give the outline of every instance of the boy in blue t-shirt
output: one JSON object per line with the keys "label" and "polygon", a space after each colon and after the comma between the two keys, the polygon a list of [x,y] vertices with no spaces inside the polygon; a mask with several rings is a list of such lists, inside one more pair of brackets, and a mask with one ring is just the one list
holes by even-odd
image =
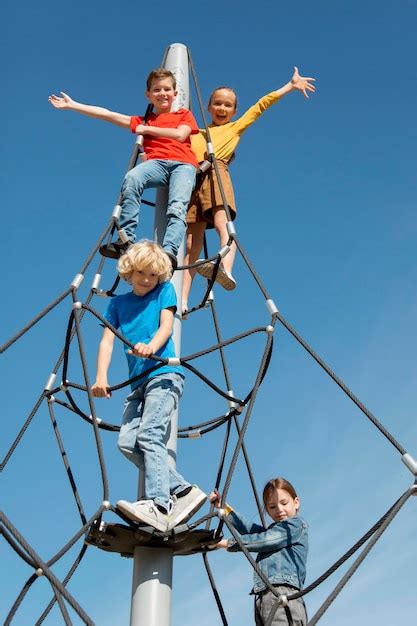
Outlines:
{"label": "boy in blue t-shirt", "polygon": [[[120,451],[144,473],[145,481],[144,499],[132,503],[122,500],[115,505],[131,520],[148,524],[164,532],[185,521],[200,508],[206,499],[206,495],[197,486],[193,486],[168,464],[167,435],[172,415],[177,408],[185,384],[182,366],[163,366],[146,375],[147,371],[155,365],[155,361],[147,358],[154,354],[166,358],[175,356],[174,345],[171,337],[176,306],[176,296],[173,286],[169,281],[171,273],[171,263],[166,253],[156,244],[150,241],[143,241],[131,246],[118,262],[118,270],[121,277],[132,285],[132,292],[113,297],[104,316],[127,339],[135,346],[133,351],[124,346],[129,369],[129,379],[144,373],[143,377],[131,384],[132,391],[126,400],[118,444]],[[92,387],[92,396],[111,398],[107,376],[113,349],[115,334],[105,326],[98,353],[96,381]]]}

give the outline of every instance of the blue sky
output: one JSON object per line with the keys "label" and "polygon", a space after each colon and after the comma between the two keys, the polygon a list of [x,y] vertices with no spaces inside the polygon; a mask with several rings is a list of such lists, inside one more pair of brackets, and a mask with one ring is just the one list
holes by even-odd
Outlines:
{"label": "blue sky", "polygon": [[[237,89],[240,114],[261,96],[287,82],[296,64],[302,74],[316,76],[318,92],[307,101],[293,93],[265,113],[242,139],[232,171],[238,206],[237,234],[281,312],[416,459],[417,453],[416,403],[417,227],[415,168],[417,78],[415,68],[415,3],[408,0],[352,3],[334,1],[243,4],[183,3],[142,6],[134,2],[69,2],[59,5],[48,0],[37,6],[27,2],[3,6],[4,33],[0,43],[6,84],[0,103],[4,137],[1,144],[3,225],[3,343],[68,286],[109,219],[130,154],[134,138],[119,128],[51,108],[47,96],[62,89],[76,99],[134,115],[144,112],[144,80],[150,68],[159,65],[165,46],[178,41],[190,47],[205,101],[213,87],[226,84]],[[307,583],[315,579],[374,523],[413,481],[396,451],[278,324],[273,360],[257,401],[247,435],[247,445],[259,490],[271,476],[284,475],[294,483],[302,500],[302,513],[311,525]],[[3,473],[3,510],[43,558],[53,555],[78,528],[79,522],[44,404]],[[320,623],[324,626],[395,626],[415,619],[416,500],[412,497]],[[3,431],[1,453],[3,457],[34,404],[62,348],[71,302],[65,302],[1,357]],[[69,589],[99,626],[127,624],[130,606],[131,561],[90,548]],[[220,622],[200,557],[180,557],[174,563],[173,626],[192,626],[198,613],[200,626],[217,626]],[[71,415],[57,411],[69,456],[87,512],[93,514],[101,500],[100,474],[90,430]],[[218,553],[210,557],[230,626],[252,624],[251,569],[242,555]],[[265,305],[239,257],[236,264],[238,287],[234,293],[214,292],[224,338],[269,321]],[[218,431],[199,440],[179,442],[178,467],[185,476],[209,491],[214,482],[223,433]],[[117,452],[114,434],[103,433],[112,502],[136,496],[136,472]],[[189,375],[179,417],[183,426],[221,414],[225,404]],[[243,397],[254,377],[263,340],[255,337],[228,350],[233,389]],[[9,574],[2,585],[0,606],[3,619],[31,571],[2,543],[2,563]],[[183,324],[183,354],[191,353],[215,341],[208,314],[203,311]],[[14,623],[32,625],[50,598],[48,585],[40,579],[26,598]],[[257,516],[243,465],[239,462],[228,500],[250,518]],[[84,331],[89,368],[94,377],[96,348],[101,332],[94,319],[85,320]],[[96,403],[100,417],[117,423],[124,399],[122,391],[109,402]],[[306,598],[310,617],[341,576],[337,574]],[[125,366],[120,348],[114,359],[111,376],[115,383],[125,378]],[[200,367],[220,382],[218,363],[208,357]],[[143,207],[142,235],[151,235],[152,211]],[[80,381],[79,362],[73,349],[70,378]],[[110,285],[114,269],[108,264],[103,282]],[[97,262],[79,295],[86,296]],[[46,623],[61,624],[60,614],[54,612]],[[196,301],[204,286],[199,280],[193,293]],[[93,304],[102,312],[106,303],[100,299]],[[216,238],[210,233],[210,249],[216,250]],[[54,570],[61,576],[67,561]]]}

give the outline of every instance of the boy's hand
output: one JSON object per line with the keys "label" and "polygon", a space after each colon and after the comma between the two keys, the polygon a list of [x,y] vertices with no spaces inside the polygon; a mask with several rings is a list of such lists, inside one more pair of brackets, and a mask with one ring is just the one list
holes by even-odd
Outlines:
{"label": "boy's hand", "polygon": [[291,83],[294,89],[300,90],[306,98],[309,98],[307,91],[313,92],[314,93],[316,89],[312,82],[315,82],[315,79],[311,77],[303,77],[299,75],[298,68],[294,66],[294,73],[291,79]]}
{"label": "boy's hand", "polygon": [[142,343],[138,343],[134,346],[134,350],[130,350],[129,349],[128,354],[133,354],[131,355],[144,358],[151,356],[154,352],[155,351],[151,342],[148,344]]}
{"label": "boy's hand", "polygon": [[145,135],[146,133],[146,126],[142,124],[140,124],[136,126],[135,133],[139,135]]}
{"label": "boy's hand", "polygon": [[59,92],[61,93],[61,97],[57,96],[54,94],[50,95],[48,99],[49,101],[55,108],[60,109],[66,109],[71,108],[71,105],[75,102],[70,98],[71,97],[63,92]]}
{"label": "boy's hand", "polygon": [[108,385],[107,381],[102,382],[96,381],[91,388],[91,390],[93,397],[102,397],[111,398],[111,392]]}

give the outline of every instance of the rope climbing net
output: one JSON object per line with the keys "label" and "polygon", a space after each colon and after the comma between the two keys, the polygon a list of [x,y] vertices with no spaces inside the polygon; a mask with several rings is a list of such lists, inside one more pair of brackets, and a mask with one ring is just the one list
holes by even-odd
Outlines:
{"label": "rope climbing net", "polygon": [[[363,535],[359,540],[320,576],[301,591],[286,596],[280,595],[265,577],[222,510],[211,507],[208,514],[192,522],[173,529],[168,536],[150,527],[139,526],[128,519],[112,504],[101,431],[118,432],[118,425],[99,419],[91,392],[91,381],[85,342],[85,321],[92,318],[111,329],[121,343],[134,348],[123,336],[104,319],[94,304],[101,296],[112,297],[118,286],[119,278],[107,289],[99,289],[105,260],[97,254],[103,242],[109,242],[118,226],[120,211],[119,200],[109,222],[69,286],[18,332],[0,347],[1,354],[7,352],[62,302],[67,308],[65,342],[44,386],[1,463],[1,471],[5,469],[41,408],[47,406],[51,427],[59,449],[79,519],[78,529],[55,554],[43,558],[30,544],[5,512],[1,512],[1,532],[14,553],[27,564],[32,571],[12,605],[4,622],[6,626],[13,622],[27,594],[37,580],[42,577],[50,583],[52,598],[35,622],[41,625],[57,603],[64,624],[72,624],[67,605],[73,609],[84,623],[90,625],[95,623],[69,591],[67,586],[89,549],[96,548],[131,555],[136,545],[172,547],[174,554],[201,554],[222,622],[226,626],[227,619],[209,562],[209,549],[221,538],[224,525],[237,542],[249,563],[277,599],[266,624],[271,625],[277,607],[288,605],[288,601],[309,594],[356,554],[355,559],[327,598],[308,622],[309,626],[315,625],[361,564],[409,498],[417,493],[417,462],[289,323],[283,316],[268,292],[238,237],[229,213],[223,189],[220,188],[228,220],[229,243],[211,257],[205,244],[205,258],[214,261],[214,271],[200,303],[189,311],[190,316],[202,309],[209,309],[217,342],[199,351],[176,359],[190,375],[199,379],[213,392],[227,401],[228,410],[218,416],[180,428],[177,436],[185,440],[200,437],[220,428],[225,430],[213,486],[219,491],[223,505],[231,486],[238,460],[243,459],[261,522],[266,525],[262,505],[256,486],[244,438],[253,414],[258,392],[268,370],[274,346],[274,331],[279,323],[337,385],[401,457],[402,461],[414,476],[414,482]],[[256,284],[265,303],[268,314],[267,323],[244,331],[227,339],[223,338],[212,291],[222,259],[228,252],[233,241],[248,272]],[[101,496],[92,515],[85,513],[93,507],[83,503],[69,458],[57,413],[58,409],[85,421],[96,449],[102,487]],[[241,398],[234,394],[227,359],[227,347],[244,340],[254,335],[264,344],[252,385]],[[218,353],[225,383],[220,386],[196,365],[201,358],[212,353]],[[77,555],[65,575],[59,578],[53,567],[80,544]],[[210,147],[211,141],[192,59],[189,54],[189,63]],[[72,353],[76,349],[79,355],[82,375],[81,382],[71,378]],[[80,297],[80,287],[87,273],[93,269],[97,263],[93,281],[84,300]],[[171,360],[153,356],[154,365],[149,372],[168,364]],[[115,392],[127,386],[137,378],[116,383],[110,390]],[[121,523],[111,524],[105,520],[109,512],[117,515]],[[218,172],[214,153],[208,149],[211,166]],[[136,148],[129,163],[129,168],[134,166],[138,157]],[[233,430],[236,434],[234,447],[231,442]],[[187,267],[196,267],[198,262]]]}

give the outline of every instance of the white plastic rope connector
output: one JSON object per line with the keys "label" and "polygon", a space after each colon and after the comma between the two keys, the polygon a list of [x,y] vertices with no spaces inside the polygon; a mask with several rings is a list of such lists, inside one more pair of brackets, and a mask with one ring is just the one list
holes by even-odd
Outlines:
{"label": "white plastic rope connector", "polygon": [[193,439],[197,439],[202,437],[201,432],[199,429],[193,432],[188,435],[188,438]]}
{"label": "white plastic rope connector", "polygon": [[287,596],[285,595],[280,595],[279,599],[280,601],[280,605],[283,607],[287,607],[289,606],[289,602]]}
{"label": "white plastic rope connector", "polygon": [[112,509],[111,508],[111,503],[109,501],[105,500],[102,503],[103,508],[106,510]]}
{"label": "white plastic rope connector", "polygon": [[279,312],[277,307],[272,299],[268,299],[267,301],[266,299],[266,305],[271,315],[275,315],[274,314]]}
{"label": "white plastic rope connector", "polygon": [[229,235],[229,236],[233,236],[236,235],[236,230],[233,222],[232,221],[228,221],[226,224],[226,228]]}
{"label": "white plastic rope connector", "polygon": [[207,142],[207,154],[210,155],[214,156],[214,150],[212,142]]}
{"label": "white plastic rope connector", "polygon": [[117,203],[114,207],[112,214],[112,217],[115,219],[119,219],[119,218],[121,214],[121,206],[118,204]]}
{"label": "white plastic rope connector", "polygon": [[402,461],[411,472],[414,476],[417,476],[417,462],[409,453],[405,453],[401,458]]}
{"label": "white plastic rope connector", "polygon": [[39,577],[43,576],[44,574],[42,569],[40,568],[39,568],[35,570],[35,575]]}
{"label": "white plastic rope connector", "polygon": [[44,388],[45,391],[51,391],[52,387],[53,388],[57,377],[55,373],[51,373],[46,384]]}
{"label": "white plastic rope connector", "polygon": [[169,357],[168,360],[168,365],[176,366],[180,366],[181,365],[180,358],[176,357]]}
{"label": "white plastic rope connector", "polygon": [[[228,401],[230,409],[238,408],[239,406],[240,405],[233,400],[231,399]],[[229,389],[227,393],[232,398],[234,397],[234,393],[232,389]]]}
{"label": "white plastic rope connector", "polygon": [[96,274],[95,274],[91,287],[92,290],[97,290],[99,286],[101,279],[101,275],[102,274],[98,273]]}
{"label": "white plastic rope connector", "polygon": [[129,241],[129,239],[124,229],[119,229],[118,231],[118,235],[121,242],[124,243],[128,243]]}
{"label": "white plastic rope connector", "polygon": [[71,286],[77,289],[79,288],[84,278],[83,274],[78,273],[74,278],[71,284]]}
{"label": "white plastic rope connector", "polygon": [[230,246],[226,245],[219,250],[218,254],[219,254],[221,258],[223,258],[228,254],[230,250]]}
{"label": "white plastic rope connector", "polygon": [[79,301],[77,301],[73,303],[72,307],[74,310],[78,310],[82,309],[82,303]]}
{"label": "white plastic rope connector", "polygon": [[268,325],[265,329],[265,330],[268,334],[272,334],[274,331],[274,327],[272,325]]}

